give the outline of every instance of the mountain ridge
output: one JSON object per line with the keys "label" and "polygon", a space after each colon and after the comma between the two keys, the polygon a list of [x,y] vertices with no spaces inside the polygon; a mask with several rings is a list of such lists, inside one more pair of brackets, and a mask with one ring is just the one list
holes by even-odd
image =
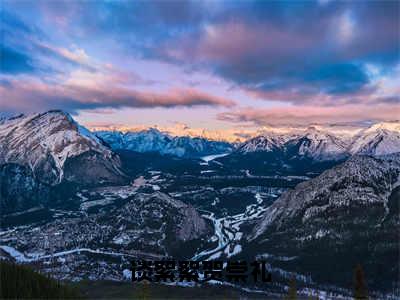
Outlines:
{"label": "mountain ridge", "polygon": [[27,209],[45,204],[54,196],[52,190],[62,185],[89,186],[107,184],[122,184],[128,180],[121,168],[121,163],[119,157],[86,129],[75,122],[69,114],[58,110],[48,111],[49,112],[18,116],[5,120],[0,125],[0,194],[2,213],[7,213]]}
{"label": "mountain ridge", "polygon": [[255,152],[270,152],[273,150],[279,150],[286,153],[290,147],[297,146],[297,153],[291,153],[300,156],[309,157],[318,161],[331,160],[338,160],[358,154],[383,155],[400,152],[400,122],[382,122],[373,125],[355,134],[350,138],[343,138],[342,136],[318,129],[314,127],[309,127],[306,131],[289,134],[282,134],[270,133],[253,138],[239,145],[234,152],[238,153],[247,154]]}
{"label": "mountain ridge", "polygon": [[[345,162],[325,171],[317,177],[299,184],[293,189],[286,191],[270,206],[266,208],[259,220],[254,223],[246,239],[245,256],[262,255],[275,267],[293,271],[300,271],[304,274],[312,274],[312,280],[316,282],[346,286],[352,280],[351,271],[357,264],[361,264],[368,275],[368,284],[371,289],[391,291],[394,287],[399,270],[398,264],[392,262],[399,261],[399,248],[398,234],[400,227],[399,209],[400,201],[400,153],[378,157],[364,155],[354,156]],[[273,260],[277,256],[291,258],[286,261]],[[336,277],[336,282],[331,280]]]}
{"label": "mountain ridge", "polygon": [[115,150],[129,150],[139,152],[157,152],[164,155],[174,155],[180,157],[198,157],[215,154],[219,154],[223,152],[230,152],[233,147],[230,143],[224,142],[214,141],[199,137],[179,136],[172,136],[166,133],[164,133],[155,128],[150,128],[150,129],[134,132],[106,131],[98,131],[93,134],[103,140]]}

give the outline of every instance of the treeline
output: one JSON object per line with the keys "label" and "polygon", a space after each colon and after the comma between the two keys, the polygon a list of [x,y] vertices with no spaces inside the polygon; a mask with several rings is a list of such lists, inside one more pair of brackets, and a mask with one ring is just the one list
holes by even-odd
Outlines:
{"label": "treeline", "polygon": [[[369,300],[368,292],[364,275],[363,267],[359,264],[354,268],[353,277],[353,296],[354,300]],[[290,281],[288,287],[288,292],[284,299],[287,300],[297,300],[297,294],[296,281],[294,277]],[[308,299],[312,300],[316,299],[316,300],[320,299],[318,292],[316,296],[309,296]]]}
{"label": "treeline", "polygon": [[26,266],[17,265],[13,263],[2,261],[0,261],[0,279],[1,283],[0,294],[0,299],[25,299],[29,298],[42,299],[67,299],[65,298],[73,299],[82,298],[79,293],[70,287],[64,285],[60,282],[49,277],[36,272],[30,268]]}

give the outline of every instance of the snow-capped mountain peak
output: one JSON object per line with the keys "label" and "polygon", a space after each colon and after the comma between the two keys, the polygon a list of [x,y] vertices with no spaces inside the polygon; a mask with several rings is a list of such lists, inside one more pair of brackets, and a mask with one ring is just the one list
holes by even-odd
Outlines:
{"label": "snow-capped mountain peak", "polygon": [[69,114],[58,110],[54,110],[43,113],[32,114],[15,118],[9,119],[0,124],[0,164],[11,163],[28,166],[35,174],[39,173],[46,177],[45,183],[54,184],[60,183],[64,178],[64,174],[65,164],[68,159],[90,152],[97,153],[108,164],[114,165],[116,171],[118,168],[118,163],[112,151],[102,144],[99,139],[84,127],[75,122]]}
{"label": "snow-capped mountain peak", "polygon": [[400,152],[400,122],[381,122],[383,123],[378,123],[362,131],[355,136],[349,148],[349,152],[352,154],[356,154],[377,155],[375,156],[390,154]]}
{"label": "snow-capped mountain peak", "polygon": [[332,159],[334,160],[343,158],[346,154],[346,149],[347,145],[343,141],[331,134],[326,132],[319,131],[314,127],[310,127],[307,131],[305,135],[293,141],[299,145],[298,151],[298,155],[310,157],[317,160],[328,160]]}
{"label": "snow-capped mountain peak", "polygon": [[372,132],[380,130],[384,130],[396,132],[400,133],[400,121],[393,121],[391,122],[380,122],[373,125],[364,131],[367,132]]}
{"label": "snow-capped mountain peak", "polygon": [[266,133],[255,138],[250,139],[239,146],[237,151],[246,154],[254,152],[268,152],[280,150],[291,156],[304,157],[308,157],[318,161],[331,160],[339,160],[355,154],[382,155],[400,152],[400,121],[377,123],[363,130],[355,131],[353,136],[338,134],[322,128],[311,126],[303,131],[297,131],[294,133]]}
{"label": "snow-capped mountain peak", "polygon": [[206,155],[225,153],[231,151],[232,147],[229,143],[224,142],[212,141],[202,138],[194,138],[186,136],[172,136],[159,130],[154,128],[149,129],[136,132],[128,132],[124,133],[116,131],[99,131],[95,134],[110,145],[112,149],[119,150],[121,149],[139,152],[154,152],[182,157],[200,157]]}
{"label": "snow-capped mountain peak", "polygon": [[243,143],[238,147],[237,152],[245,153],[258,152],[262,151],[266,152],[270,152],[279,150],[283,145],[285,141],[284,137],[283,136],[275,135],[269,134],[271,135],[264,135],[253,138]]}

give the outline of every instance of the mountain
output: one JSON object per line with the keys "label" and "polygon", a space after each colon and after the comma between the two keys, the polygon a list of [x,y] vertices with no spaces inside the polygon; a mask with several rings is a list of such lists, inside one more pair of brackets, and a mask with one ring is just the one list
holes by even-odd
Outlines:
{"label": "mountain", "polygon": [[130,132],[124,133],[117,131],[99,131],[95,132],[96,136],[106,142],[112,149],[125,150],[129,150],[142,153],[147,152],[162,152],[167,144],[171,141],[171,137],[167,135],[162,133],[156,129],[150,129],[137,132]]}
{"label": "mountain", "polygon": [[344,135],[332,132],[326,129],[317,128],[312,126],[301,132],[286,133],[280,134],[271,132],[251,139],[239,145],[235,152],[245,154],[256,152],[275,152],[279,151],[291,158],[295,156],[299,158],[303,157],[310,158],[316,161],[340,160],[355,154],[382,155],[400,152],[400,122],[382,122],[373,125],[363,130],[357,132],[353,132],[353,136]]}
{"label": "mountain", "polygon": [[400,122],[396,122],[386,122],[378,123],[362,130],[347,132],[333,131],[328,128],[310,127],[303,131],[286,132],[282,133],[270,132],[248,140],[240,145],[230,154],[216,160],[233,171],[247,170],[252,174],[275,174],[302,175],[306,174],[315,175],[347,159],[354,154],[378,156],[400,152]]}
{"label": "mountain", "polygon": [[269,133],[251,139],[241,144],[230,155],[216,160],[225,166],[229,166],[233,171],[244,170],[248,170],[250,174],[257,175],[269,174],[270,175],[307,175],[318,174],[327,169],[345,160],[349,155],[346,150],[346,143],[339,138],[329,133],[318,130],[314,128],[309,128],[306,132],[298,133],[287,133],[283,134]]}
{"label": "mountain", "polygon": [[61,183],[70,183],[80,185],[119,184],[125,182],[126,178],[121,170],[119,157],[106,146],[102,144],[100,140],[86,129],[75,122],[70,115],[61,111],[49,111],[49,112],[20,116],[5,120],[0,125],[0,176],[2,208],[7,208],[2,204],[14,200],[15,208],[23,206],[24,199],[27,198],[36,203],[40,197],[47,198],[49,187],[55,186]]}
{"label": "mountain", "polygon": [[[253,255],[261,255],[268,258],[274,266],[287,269],[307,275],[312,273],[314,281],[327,284],[339,283],[344,286],[351,282],[352,270],[359,262],[366,272],[369,286],[378,289],[390,290],[397,279],[399,255],[399,246],[398,233],[400,229],[399,207],[400,201],[400,153],[378,158],[367,156],[354,156],[344,163],[324,172],[314,179],[301,183],[293,190],[287,191],[268,207],[249,235],[247,249]],[[288,257],[284,260],[272,259],[275,257]]]}
{"label": "mountain", "polygon": [[117,131],[101,131],[95,132],[95,135],[111,146],[112,149],[117,150],[129,150],[142,153],[149,152],[156,152],[165,155],[174,155],[180,157],[186,157],[191,158],[223,153],[230,152],[234,146],[226,142],[213,141],[198,137],[178,136],[173,137],[158,130],[151,127],[150,129],[137,132],[128,132],[124,133]]}
{"label": "mountain", "polygon": [[355,154],[372,154],[377,155],[388,154],[400,151],[400,122],[381,122],[363,130],[340,133],[340,130],[333,131],[329,128],[317,126],[312,126],[302,130],[280,132],[273,130],[252,138],[238,145],[230,144],[226,142],[208,140],[204,138],[184,136],[172,136],[153,128],[136,132],[102,131],[95,132],[96,136],[108,144],[115,150],[129,150],[143,153],[150,152],[155,152],[165,155],[174,155],[179,157],[194,158],[208,155],[232,152],[233,155],[258,153],[257,157],[263,152],[283,156],[285,160],[309,159],[313,162],[338,161],[339,162]]}
{"label": "mountain", "polygon": [[400,122],[383,122],[374,125],[362,131],[356,135],[351,144],[349,150],[350,154],[382,155],[393,153],[400,152]]}
{"label": "mountain", "polygon": [[346,158],[348,156],[347,149],[347,144],[339,138],[329,133],[318,130],[314,127],[310,127],[305,133],[305,134],[290,140],[285,144],[288,154],[292,156],[296,156],[300,158],[305,157],[310,158],[316,161],[320,161],[339,160]]}
{"label": "mountain", "polygon": [[240,145],[236,150],[237,153],[248,154],[256,152],[280,152],[280,155],[284,157],[288,160],[307,158],[317,162],[330,160],[334,161],[343,159],[349,156],[347,150],[348,144],[340,138],[330,133],[319,130],[314,127],[309,127],[305,132],[293,134],[285,134],[281,135],[277,134],[268,134],[251,139]]}
{"label": "mountain", "polygon": [[256,137],[249,140],[239,145],[235,152],[244,154],[248,153],[257,152],[271,152],[282,151],[285,143],[285,137],[277,135],[270,134],[269,136],[265,135]]}
{"label": "mountain", "polygon": [[[211,228],[199,214],[195,208],[160,192],[149,194],[137,193],[133,199],[119,209],[100,218],[105,225],[111,226],[118,229],[112,237],[112,242],[119,245],[126,250],[134,249],[141,250],[164,255],[184,256],[185,252],[191,253],[190,247],[207,234],[211,232]],[[180,248],[185,244],[186,250]]]}

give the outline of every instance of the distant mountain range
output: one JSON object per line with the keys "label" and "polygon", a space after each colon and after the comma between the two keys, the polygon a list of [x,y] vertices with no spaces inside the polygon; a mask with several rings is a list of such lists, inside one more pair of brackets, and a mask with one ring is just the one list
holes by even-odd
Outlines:
{"label": "distant mountain range", "polygon": [[295,156],[309,158],[318,161],[341,160],[355,154],[382,155],[393,153],[400,151],[400,122],[383,122],[355,132],[351,135],[337,133],[319,128],[311,127],[301,131],[297,130],[293,132],[278,133],[274,131],[257,136],[239,144],[208,140],[204,138],[183,136],[172,136],[153,128],[145,130],[132,132],[106,131],[98,131],[94,134],[111,146],[115,150],[130,150],[140,152],[154,152],[182,157],[198,157],[220,153],[247,154],[257,152],[267,152],[280,153],[290,159]]}
{"label": "distant mountain range", "polygon": [[302,175],[306,174],[312,176],[316,175],[329,168],[355,155],[370,155],[377,156],[390,154],[400,152],[400,122],[387,122],[385,123],[379,123],[358,132],[352,135],[346,134],[334,133],[311,127],[306,130],[299,132],[281,134],[272,132],[264,135],[253,138],[241,144],[233,150],[231,154],[216,160],[225,166],[229,166],[233,171],[246,170],[252,174],[256,175],[267,174],[273,175],[280,174],[291,174]]}
{"label": "distant mountain range", "polygon": [[95,135],[104,141],[115,150],[129,150],[142,153],[149,152],[154,152],[166,155],[174,155],[174,156],[191,158],[223,153],[231,152],[233,148],[233,145],[226,142],[213,141],[198,137],[176,136],[174,137],[153,128],[137,132],[128,132],[124,133],[117,131],[101,131],[95,132]]}
{"label": "distant mountain range", "polygon": [[[376,155],[382,155],[400,152],[400,122],[382,122],[360,131],[352,136],[336,134],[311,127],[301,133],[287,134],[279,134],[273,133],[256,137],[249,140],[241,144],[236,150],[236,152],[246,154],[254,152],[274,152],[279,151],[284,152],[288,152],[292,155],[308,157],[319,161],[328,160],[335,160],[357,154]],[[296,150],[294,152],[289,150]]]}

